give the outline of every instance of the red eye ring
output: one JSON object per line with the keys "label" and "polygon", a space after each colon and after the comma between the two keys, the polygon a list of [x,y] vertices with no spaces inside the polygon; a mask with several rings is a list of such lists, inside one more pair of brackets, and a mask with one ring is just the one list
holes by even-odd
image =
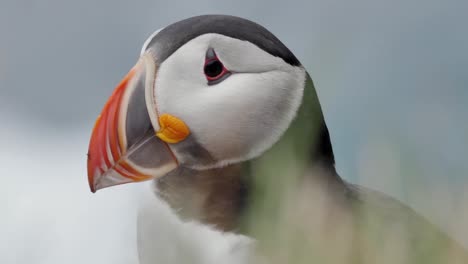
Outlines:
{"label": "red eye ring", "polygon": [[213,49],[208,49],[207,54],[204,65],[204,73],[209,85],[217,84],[226,78],[230,75],[230,71],[226,68],[216,55]]}

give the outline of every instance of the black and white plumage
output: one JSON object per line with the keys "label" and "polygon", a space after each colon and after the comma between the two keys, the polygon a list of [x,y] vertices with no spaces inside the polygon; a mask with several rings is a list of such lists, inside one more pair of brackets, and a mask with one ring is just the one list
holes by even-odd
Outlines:
{"label": "black and white plumage", "polygon": [[[177,239],[178,230],[189,229],[212,238],[216,245],[225,245],[220,252],[233,252],[245,262],[249,254],[248,247],[254,242],[245,235],[256,237],[255,222],[276,222],[265,218],[284,210],[282,200],[293,189],[310,194],[312,212],[325,218],[327,228],[335,228],[341,221],[356,228],[348,238],[353,248],[352,261],[359,261],[369,254],[370,249],[355,244],[363,221],[362,212],[370,213],[380,229],[404,228],[408,243],[407,248],[417,258],[432,253],[432,247],[424,247],[425,239],[435,239],[440,247],[449,247],[461,261],[468,260],[467,255],[460,246],[406,206],[385,195],[346,183],[336,172],[330,138],[312,81],[298,59],[271,33],[257,24],[237,17],[216,15],[194,17],[175,23],[156,32],[144,44],[139,62],[114,92],[97,122],[91,139],[88,163],[88,172],[91,189],[95,190],[122,183],[154,179],[156,194],[171,207],[159,206],[178,223],[165,235]],[[156,214],[142,214],[140,226],[146,226],[140,236],[140,256],[143,263],[150,263],[152,259],[167,255],[168,250],[151,250],[152,243],[148,242],[154,222],[163,221]],[[231,263],[236,258],[214,258],[210,260],[204,259],[200,263],[220,262]],[[265,206],[265,201],[273,201],[273,205]]]}

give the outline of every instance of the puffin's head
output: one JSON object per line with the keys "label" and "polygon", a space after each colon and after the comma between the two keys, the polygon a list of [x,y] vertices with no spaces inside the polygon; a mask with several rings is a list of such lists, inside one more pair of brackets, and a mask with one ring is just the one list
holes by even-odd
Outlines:
{"label": "puffin's head", "polygon": [[106,104],[94,127],[89,147],[88,166],[89,183],[92,191],[114,185],[161,177],[180,166],[198,170],[220,167],[254,158],[260,155],[276,143],[291,123],[301,103],[305,84],[306,72],[294,55],[272,34],[260,25],[237,17],[211,15],[195,17],[178,22],[156,32],[145,42],[138,62],[117,87]]}

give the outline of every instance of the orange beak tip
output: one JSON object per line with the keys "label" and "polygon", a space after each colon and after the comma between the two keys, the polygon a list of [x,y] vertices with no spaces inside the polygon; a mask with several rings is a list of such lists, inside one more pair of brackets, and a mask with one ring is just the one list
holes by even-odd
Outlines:
{"label": "orange beak tip", "polygon": [[[177,167],[178,163],[177,159],[169,148],[167,143],[176,143],[185,139],[191,133],[186,124],[181,120],[165,113],[158,119],[150,94],[153,90],[156,76],[156,65],[152,56],[141,56],[139,61],[117,86],[105,105],[101,113],[97,118],[92,131],[87,158],[88,185],[92,193],[104,188],[127,183],[144,181],[163,176]],[[161,130],[155,133],[153,123],[159,121]],[[150,159],[151,154],[158,158]]]}

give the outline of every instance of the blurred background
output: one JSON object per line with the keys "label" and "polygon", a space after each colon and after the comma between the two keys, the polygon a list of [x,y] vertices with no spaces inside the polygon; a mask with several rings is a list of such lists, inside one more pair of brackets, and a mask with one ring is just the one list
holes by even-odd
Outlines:
{"label": "blurred background", "polygon": [[358,1],[333,0],[275,1],[268,0],[246,1],[162,1],[158,0],[122,1],[0,0],[0,226],[0,263],[95,263],[131,263],[136,259],[135,238],[135,208],[132,203],[136,186],[124,186],[103,191],[93,195],[88,189],[86,173],[86,156],[89,138],[94,121],[114,87],[136,62],[143,42],[154,31],[176,21],[199,14],[220,13],[241,16],[264,25],[288,46],[306,67],[314,80],[331,134],[339,173],[347,180],[383,191],[410,205],[435,223],[443,227],[467,247],[468,243],[468,200],[468,159],[466,153],[468,142],[468,72],[468,15],[468,2],[461,0],[438,1],[434,0]]}

